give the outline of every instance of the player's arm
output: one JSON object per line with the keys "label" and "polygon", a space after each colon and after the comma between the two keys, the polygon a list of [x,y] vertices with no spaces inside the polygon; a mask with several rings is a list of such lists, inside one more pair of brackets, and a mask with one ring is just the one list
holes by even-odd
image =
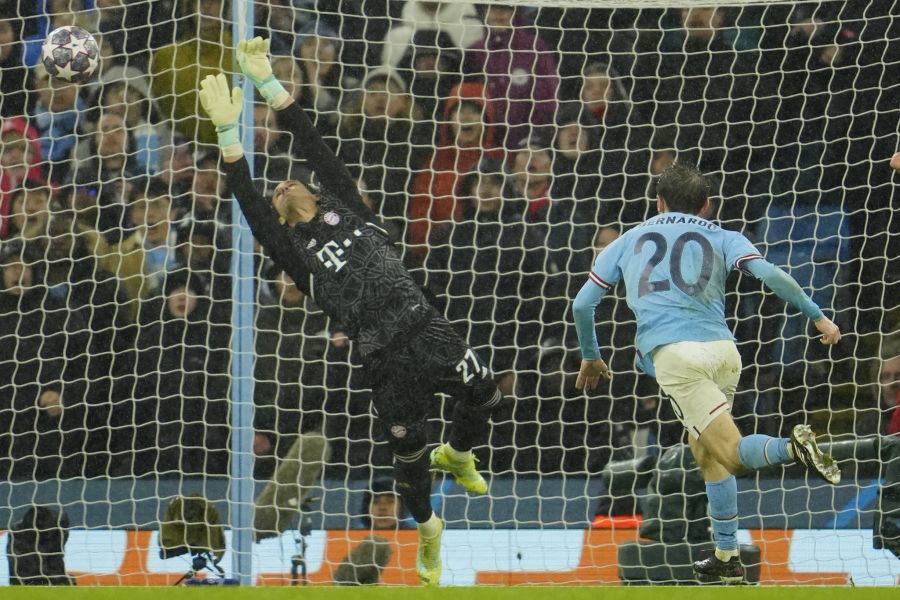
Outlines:
{"label": "player's arm", "polygon": [[595,322],[595,310],[607,291],[589,279],[577,294],[572,306],[576,328],[582,355],[582,363],[576,382],[576,389],[594,389],[599,382],[600,378],[610,379],[609,369],[601,357],[596,335]]}
{"label": "player's arm", "polygon": [[602,359],[596,335],[595,318],[596,308],[602,299],[620,277],[617,265],[623,243],[620,238],[605,249],[597,258],[588,279],[577,294],[572,307],[578,337],[582,355],[582,363],[576,382],[576,389],[594,389],[601,378],[610,379],[611,375],[606,364]]}
{"label": "player's arm", "polygon": [[[290,236],[271,205],[255,187],[239,140],[237,124],[244,98],[240,88],[230,89],[224,74],[214,75],[209,75],[201,82],[200,101],[216,128],[228,185],[237,199],[254,236],[263,246],[272,258],[283,267],[292,266],[296,261],[291,260],[292,254]],[[303,281],[297,281],[297,285],[302,285]]]}
{"label": "player's arm", "polygon": [[243,73],[253,82],[257,89],[271,107],[276,110],[280,126],[293,135],[299,154],[307,161],[322,185],[342,201],[352,205],[354,209],[360,212],[368,219],[372,218],[371,213],[362,202],[355,182],[344,164],[326,144],[310,119],[274,76],[268,56],[269,40],[257,37],[251,40],[240,40],[237,49],[237,59]]}
{"label": "player's arm", "polygon": [[819,306],[805,293],[797,282],[783,270],[759,256],[748,259],[739,266],[760,280],[780,298],[800,310],[805,316],[813,321],[816,328],[822,335],[820,342],[827,345],[836,344],[841,338],[841,333],[838,327],[829,319],[825,316]]}

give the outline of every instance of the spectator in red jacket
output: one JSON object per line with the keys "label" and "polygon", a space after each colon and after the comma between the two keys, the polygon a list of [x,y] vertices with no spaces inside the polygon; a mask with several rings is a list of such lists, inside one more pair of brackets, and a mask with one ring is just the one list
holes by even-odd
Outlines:
{"label": "spectator in red jacket", "polygon": [[41,150],[36,131],[27,122],[23,117],[4,119],[0,132],[0,240],[9,236],[9,220],[14,190],[28,181],[42,184],[46,183],[41,166]]}
{"label": "spectator in red jacket", "polygon": [[412,257],[420,264],[430,249],[446,244],[453,222],[461,217],[462,205],[457,201],[460,181],[468,174],[477,170],[478,164],[485,156],[502,160],[503,152],[495,146],[494,128],[495,120],[493,105],[486,102],[483,85],[474,83],[463,83],[452,90],[444,112],[444,121],[440,126],[438,143],[435,151],[415,180],[408,212],[409,219],[408,240]]}

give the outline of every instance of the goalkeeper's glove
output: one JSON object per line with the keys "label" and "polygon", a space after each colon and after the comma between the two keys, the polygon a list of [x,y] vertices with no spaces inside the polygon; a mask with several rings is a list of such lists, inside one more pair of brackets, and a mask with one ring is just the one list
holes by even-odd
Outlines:
{"label": "goalkeeper's glove", "polygon": [[251,40],[240,40],[237,47],[237,60],[243,74],[251,80],[270,106],[275,109],[279,107],[291,96],[274,76],[268,55],[270,40],[256,37]]}
{"label": "goalkeeper's glove", "polygon": [[209,116],[216,129],[218,136],[218,143],[225,158],[231,158],[240,157],[243,153],[238,131],[238,119],[241,112],[243,101],[243,91],[237,87],[230,89],[225,74],[207,75],[201,83],[201,89],[199,93],[200,103]]}

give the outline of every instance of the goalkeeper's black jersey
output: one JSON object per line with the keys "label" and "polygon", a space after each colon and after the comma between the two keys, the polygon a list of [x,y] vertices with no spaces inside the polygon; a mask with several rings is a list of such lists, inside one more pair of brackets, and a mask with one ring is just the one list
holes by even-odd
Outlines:
{"label": "goalkeeper's black jersey", "polygon": [[363,357],[387,345],[397,336],[423,325],[435,313],[403,265],[399,254],[391,243],[388,236],[362,202],[355,184],[344,166],[323,142],[312,124],[296,103],[279,112],[279,123],[293,134],[301,155],[316,174],[322,189],[319,213],[313,221],[291,227],[281,224],[274,209],[254,186],[246,160],[224,164],[229,186],[238,201],[254,235],[275,263],[292,277],[299,289],[312,297],[316,304],[352,338],[356,339]]}

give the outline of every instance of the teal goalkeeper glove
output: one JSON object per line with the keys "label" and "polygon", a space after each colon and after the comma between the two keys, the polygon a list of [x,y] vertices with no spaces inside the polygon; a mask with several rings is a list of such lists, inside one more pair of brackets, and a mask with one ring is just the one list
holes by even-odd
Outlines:
{"label": "teal goalkeeper glove", "polygon": [[230,89],[225,74],[209,75],[202,80],[199,95],[200,103],[209,116],[216,129],[218,136],[218,143],[225,158],[232,158],[241,156],[243,151],[238,132],[238,119],[241,112],[243,101],[243,91],[237,87]]}
{"label": "teal goalkeeper glove", "polygon": [[261,94],[272,108],[278,108],[291,96],[274,76],[270,62],[267,56],[269,49],[270,40],[256,37],[251,40],[240,40],[237,47],[237,59],[242,72],[252,81]]}

